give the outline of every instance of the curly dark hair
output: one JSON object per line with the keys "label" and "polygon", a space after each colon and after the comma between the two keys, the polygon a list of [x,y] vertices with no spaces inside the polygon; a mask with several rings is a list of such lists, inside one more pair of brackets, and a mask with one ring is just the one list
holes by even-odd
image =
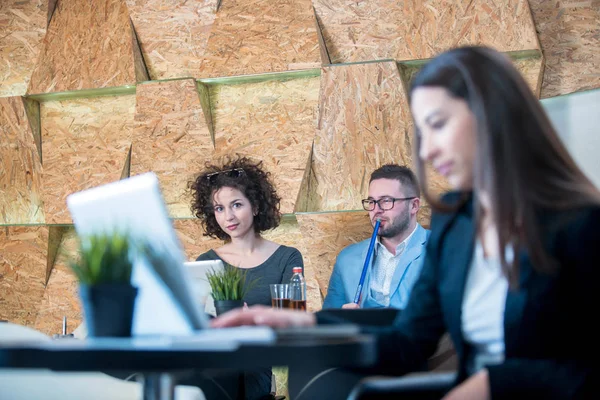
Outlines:
{"label": "curly dark hair", "polygon": [[229,235],[223,231],[217,223],[212,202],[214,192],[224,187],[231,187],[239,190],[249,199],[252,209],[256,211],[253,222],[254,230],[258,233],[275,228],[279,225],[281,219],[280,204],[280,199],[271,180],[271,174],[262,169],[262,161],[254,162],[248,158],[238,156],[235,160],[228,159],[222,166],[206,163],[204,171],[197,176],[194,181],[189,182],[188,187],[191,191],[193,199],[191,209],[195,216],[199,218],[205,231],[203,235],[224,240],[230,239]]}

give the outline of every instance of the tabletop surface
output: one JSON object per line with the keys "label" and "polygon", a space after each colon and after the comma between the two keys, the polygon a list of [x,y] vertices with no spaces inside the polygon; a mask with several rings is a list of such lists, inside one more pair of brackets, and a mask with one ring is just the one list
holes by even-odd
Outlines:
{"label": "tabletop surface", "polygon": [[76,339],[63,339],[35,342],[4,342],[0,344],[0,368],[41,368],[59,371],[171,371],[202,368],[227,368],[232,366],[236,368],[303,365],[314,367],[368,366],[374,364],[376,357],[375,338],[369,335],[340,333],[333,332],[326,329],[298,330],[276,331],[272,341],[242,342],[229,340],[217,341],[193,340],[193,338],[111,338],[80,340]]}

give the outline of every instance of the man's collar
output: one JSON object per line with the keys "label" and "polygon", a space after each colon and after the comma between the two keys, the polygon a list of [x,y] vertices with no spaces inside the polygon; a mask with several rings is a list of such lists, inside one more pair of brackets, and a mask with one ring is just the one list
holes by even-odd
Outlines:
{"label": "man's collar", "polygon": [[[396,246],[396,254],[398,254],[398,251],[404,246],[403,250],[405,250],[407,245],[409,241],[415,233],[416,232],[419,225],[417,222],[412,232],[400,243]],[[376,238],[376,242],[377,246],[375,246],[375,253],[379,252],[379,247],[381,246],[385,247],[381,241],[379,234]]]}

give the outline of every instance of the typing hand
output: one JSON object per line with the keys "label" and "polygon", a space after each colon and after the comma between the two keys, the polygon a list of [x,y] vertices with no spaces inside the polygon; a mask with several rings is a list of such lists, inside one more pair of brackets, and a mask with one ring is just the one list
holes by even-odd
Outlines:
{"label": "typing hand", "polygon": [[343,309],[358,309],[361,307],[357,304],[353,303],[347,303],[342,306]]}
{"label": "typing hand", "polygon": [[211,326],[215,328],[233,327],[247,325],[262,325],[277,328],[312,326],[316,325],[316,319],[313,314],[301,311],[274,309],[270,307],[257,305],[242,309],[235,309],[224,314],[210,321]]}
{"label": "typing hand", "polygon": [[491,400],[489,380],[487,370],[484,369],[472,376],[456,387],[444,396],[442,400],[460,400],[464,399],[477,400]]}

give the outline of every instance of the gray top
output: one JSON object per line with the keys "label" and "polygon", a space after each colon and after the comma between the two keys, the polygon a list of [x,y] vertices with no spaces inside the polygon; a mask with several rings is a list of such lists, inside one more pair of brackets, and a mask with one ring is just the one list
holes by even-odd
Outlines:
{"label": "gray top", "polygon": [[[255,286],[245,295],[243,299],[249,306],[258,304],[271,306],[270,284],[289,283],[292,276],[292,267],[303,267],[303,260],[300,252],[296,248],[280,245],[270,257],[261,264],[252,268],[247,268],[247,279],[250,281],[257,280]],[[215,251],[212,249],[198,256],[197,261],[210,260],[222,260],[225,264],[225,261],[220,258]]]}

